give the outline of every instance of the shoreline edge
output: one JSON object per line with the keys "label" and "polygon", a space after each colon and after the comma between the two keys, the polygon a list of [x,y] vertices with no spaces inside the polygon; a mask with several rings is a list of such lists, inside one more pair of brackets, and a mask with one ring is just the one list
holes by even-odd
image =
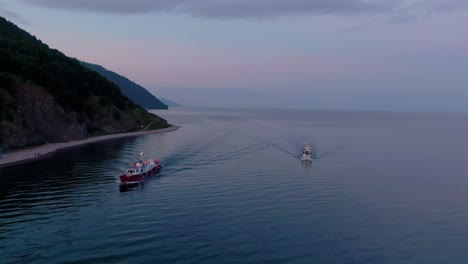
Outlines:
{"label": "shoreline edge", "polygon": [[56,151],[74,147],[82,146],[88,144],[108,140],[121,138],[132,137],[143,135],[159,133],[164,133],[174,131],[180,128],[180,126],[172,125],[172,126],[165,128],[153,130],[142,131],[123,133],[106,135],[87,138],[86,139],[64,142],[47,144],[39,146],[21,150],[14,151],[7,153],[0,158],[0,168],[9,166],[13,166],[22,163],[24,163],[44,158],[46,158]]}

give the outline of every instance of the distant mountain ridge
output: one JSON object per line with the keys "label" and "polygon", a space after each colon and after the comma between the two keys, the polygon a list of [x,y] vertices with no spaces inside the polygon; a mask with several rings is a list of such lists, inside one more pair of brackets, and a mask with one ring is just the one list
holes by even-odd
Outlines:
{"label": "distant mountain ridge", "polygon": [[177,103],[165,98],[160,98],[160,99],[162,102],[170,107],[183,107],[183,105]]}
{"label": "distant mountain ridge", "polygon": [[49,142],[63,142],[82,139],[93,136],[168,127],[167,121],[147,111],[134,103],[121,93],[119,87],[96,72],[81,65],[78,60],[66,56],[58,50],[52,49],[38,39],[0,16],[0,148],[7,149],[14,149],[43,144]]}
{"label": "distant mountain ridge", "polygon": [[117,85],[120,89],[122,93],[135,103],[146,109],[168,109],[168,105],[162,102],[152,94],[140,85],[117,73],[109,70],[100,65],[85,62],[81,62],[81,64],[90,69],[100,74]]}

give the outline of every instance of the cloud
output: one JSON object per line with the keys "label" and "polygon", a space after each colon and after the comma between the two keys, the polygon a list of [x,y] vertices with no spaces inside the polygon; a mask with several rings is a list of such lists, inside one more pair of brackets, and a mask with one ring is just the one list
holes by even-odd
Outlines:
{"label": "cloud", "polygon": [[337,14],[345,15],[362,14],[399,14],[403,16],[409,14],[418,13],[450,11],[468,7],[468,0],[79,0],[19,0],[26,3],[44,7],[118,14],[124,14],[147,13],[151,12],[185,14],[198,17],[219,18],[264,18],[281,16],[302,15]]}
{"label": "cloud", "polygon": [[0,2],[0,16],[8,19],[11,20],[16,23],[24,25],[29,25],[29,22],[27,21],[18,14],[17,13],[10,10],[3,4],[5,3]]}

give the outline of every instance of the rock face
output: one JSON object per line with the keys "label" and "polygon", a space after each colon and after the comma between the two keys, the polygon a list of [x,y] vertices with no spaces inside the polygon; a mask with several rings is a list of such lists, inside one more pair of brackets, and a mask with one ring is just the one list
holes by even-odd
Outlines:
{"label": "rock face", "polygon": [[18,86],[17,91],[17,100],[20,112],[23,116],[23,122],[27,125],[26,127],[33,131],[42,138],[42,140],[49,142],[66,141],[81,139],[85,137],[88,131],[86,126],[84,123],[80,124],[77,120],[77,113],[73,112],[66,114],[64,110],[47,91],[45,88],[35,85],[27,85],[23,84]]}
{"label": "rock face", "polygon": [[25,146],[41,144],[47,142],[56,142],[65,141],[83,138],[87,131],[85,127],[76,122],[76,118],[70,118],[71,116],[66,114],[62,107],[59,106],[54,99],[44,88],[34,85],[18,85],[16,96],[17,107],[11,121],[3,120],[0,127],[1,143],[2,148],[16,148]]}
{"label": "rock face", "polygon": [[[44,88],[40,86],[32,84],[21,84],[16,87],[16,97],[17,107],[12,120],[0,120],[0,147],[6,149],[14,149],[29,146],[38,145],[46,143],[63,142],[82,139],[91,135],[99,135],[134,131],[139,129],[148,122],[141,123],[139,119],[135,118],[134,113],[130,112],[126,113],[119,113],[119,121],[104,114],[95,115],[91,120],[85,113],[73,112],[67,112],[58,104],[52,95]],[[159,122],[161,128],[169,126],[166,120],[157,117],[153,122]]]}

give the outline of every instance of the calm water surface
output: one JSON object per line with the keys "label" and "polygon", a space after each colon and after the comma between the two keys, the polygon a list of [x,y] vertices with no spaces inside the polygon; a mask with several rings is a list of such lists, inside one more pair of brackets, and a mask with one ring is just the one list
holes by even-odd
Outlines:
{"label": "calm water surface", "polygon": [[[321,112],[265,110],[171,110],[156,112],[171,122],[183,126],[178,131],[98,143],[58,153],[51,158],[19,166],[0,169],[0,263],[393,263],[468,263],[468,116],[449,114],[408,114]],[[120,190],[116,180],[119,170],[127,166],[141,150],[149,157],[161,158],[163,168],[162,172],[134,189]],[[313,144],[315,160],[310,164],[303,164],[298,158],[305,143]]]}

